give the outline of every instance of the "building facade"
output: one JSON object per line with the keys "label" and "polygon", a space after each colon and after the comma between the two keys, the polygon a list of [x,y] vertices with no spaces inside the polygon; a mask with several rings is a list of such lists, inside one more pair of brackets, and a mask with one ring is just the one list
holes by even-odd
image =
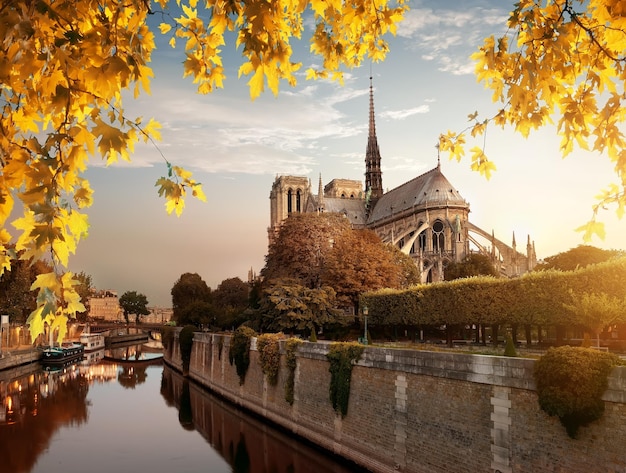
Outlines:
{"label": "building facade", "polygon": [[453,262],[461,262],[473,252],[488,256],[494,266],[503,276],[514,277],[532,270],[536,264],[536,254],[534,245],[529,236],[523,252],[518,251],[514,233],[511,246],[495,237],[494,233],[485,231],[469,221],[470,205],[442,173],[439,158],[436,167],[387,192],[383,192],[381,158],[376,134],[373,89],[370,82],[369,107],[369,128],[365,159],[365,189],[361,181],[335,178],[323,187],[321,174],[316,195],[309,178],[294,176],[277,176],[270,191],[270,224],[268,235],[271,244],[282,223],[291,213],[324,212],[335,212],[344,214],[350,221],[353,228],[371,228],[384,242],[395,245],[403,252],[411,256],[420,271],[422,282],[433,282],[443,280],[446,266]]}

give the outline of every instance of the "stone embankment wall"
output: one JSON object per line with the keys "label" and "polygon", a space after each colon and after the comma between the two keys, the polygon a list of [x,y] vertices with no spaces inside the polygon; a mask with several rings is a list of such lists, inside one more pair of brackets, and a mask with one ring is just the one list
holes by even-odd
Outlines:
{"label": "stone embankment wall", "polygon": [[[495,472],[514,473],[618,473],[626,470],[626,367],[614,368],[609,381],[609,388],[603,396],[606,409],[603,418],[580,430],[578,440],[570,439],[557,418],[548,416],[539,408],[532,374],[534,361],[527,359],[367,347],[353,371],[348,412],[343,419],[333,409],[329,399],[330,372],[327,359],[328,343],[303,343],[298,349],[293,406],[285,400],[284,384],[287,374],[283,352],[277,386],[269,386],[262,372],[253,339],[250,365],[244,384],[240,385],[235,366],[229,363],[230,336],[195,333],[189,376],[225,398],[325,448],[376,472],[455,473]],[[182,368],[177,338],[165,356],[166,362],[178,369]]]}

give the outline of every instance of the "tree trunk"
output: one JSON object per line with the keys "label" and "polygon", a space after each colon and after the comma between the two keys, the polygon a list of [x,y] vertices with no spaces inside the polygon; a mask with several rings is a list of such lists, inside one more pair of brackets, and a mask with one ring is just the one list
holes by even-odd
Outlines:
{"label": "tree trunk", "polygon": [[494,347],[497,347],[498,345],[498,333],[499,325],[497,324],[492,324],[492,343]]}
{"label": "tree trunk", "polygon": [[525,327],[525,331],[526,343],[529,348],[532,344],[532,334],[531,325],[529,324],[525,324],[524,329]]}

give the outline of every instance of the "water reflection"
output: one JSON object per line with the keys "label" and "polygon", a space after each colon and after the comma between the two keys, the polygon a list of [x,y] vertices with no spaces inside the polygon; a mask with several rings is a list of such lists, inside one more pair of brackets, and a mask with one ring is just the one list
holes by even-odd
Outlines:
{"label": "water reflection", "polygon": [[367,471],[356,466],[339,463],[338,459],[329,456],[289,436],[284,432],[270,428],[266,424],[213,395],[196,384],[187,380],[165,365],[161,383],[161,394],[168,406],[176,406],[179,411],[179,423],[184,430],[197,430],[204,438],[231,466],[233,473],[308,473],[331,472],[342,473]]}
{"label": "water reflection", "polygon": [[45,372],[36,364],[29,367],[0,373],[0,400],[2,407],[0,411],[0,455],[3,471],[16,473],[29,472],[42,452],[48,448],[52,436],[60,427],[68,425],[80,425],[87,421],[88,413],[87,395],[89,387],[88,377],[76,364],[54,372]]}

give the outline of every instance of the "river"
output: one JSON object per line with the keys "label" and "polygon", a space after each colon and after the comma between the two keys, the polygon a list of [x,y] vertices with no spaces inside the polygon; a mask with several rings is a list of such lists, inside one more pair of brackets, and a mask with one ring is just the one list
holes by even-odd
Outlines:
{"label": "river", "polygon": [[132,363],[109,361],[107,357],[90,363],[85,361],[52,372],[44,370],[37,364],[0,372],[0,473],[124,473],[128,472],[157,473],[258,473],[277,473],[364,472],[359,467],[346,463],[288,435],[245,413],[184,378],[161,362],[147,360]]}

